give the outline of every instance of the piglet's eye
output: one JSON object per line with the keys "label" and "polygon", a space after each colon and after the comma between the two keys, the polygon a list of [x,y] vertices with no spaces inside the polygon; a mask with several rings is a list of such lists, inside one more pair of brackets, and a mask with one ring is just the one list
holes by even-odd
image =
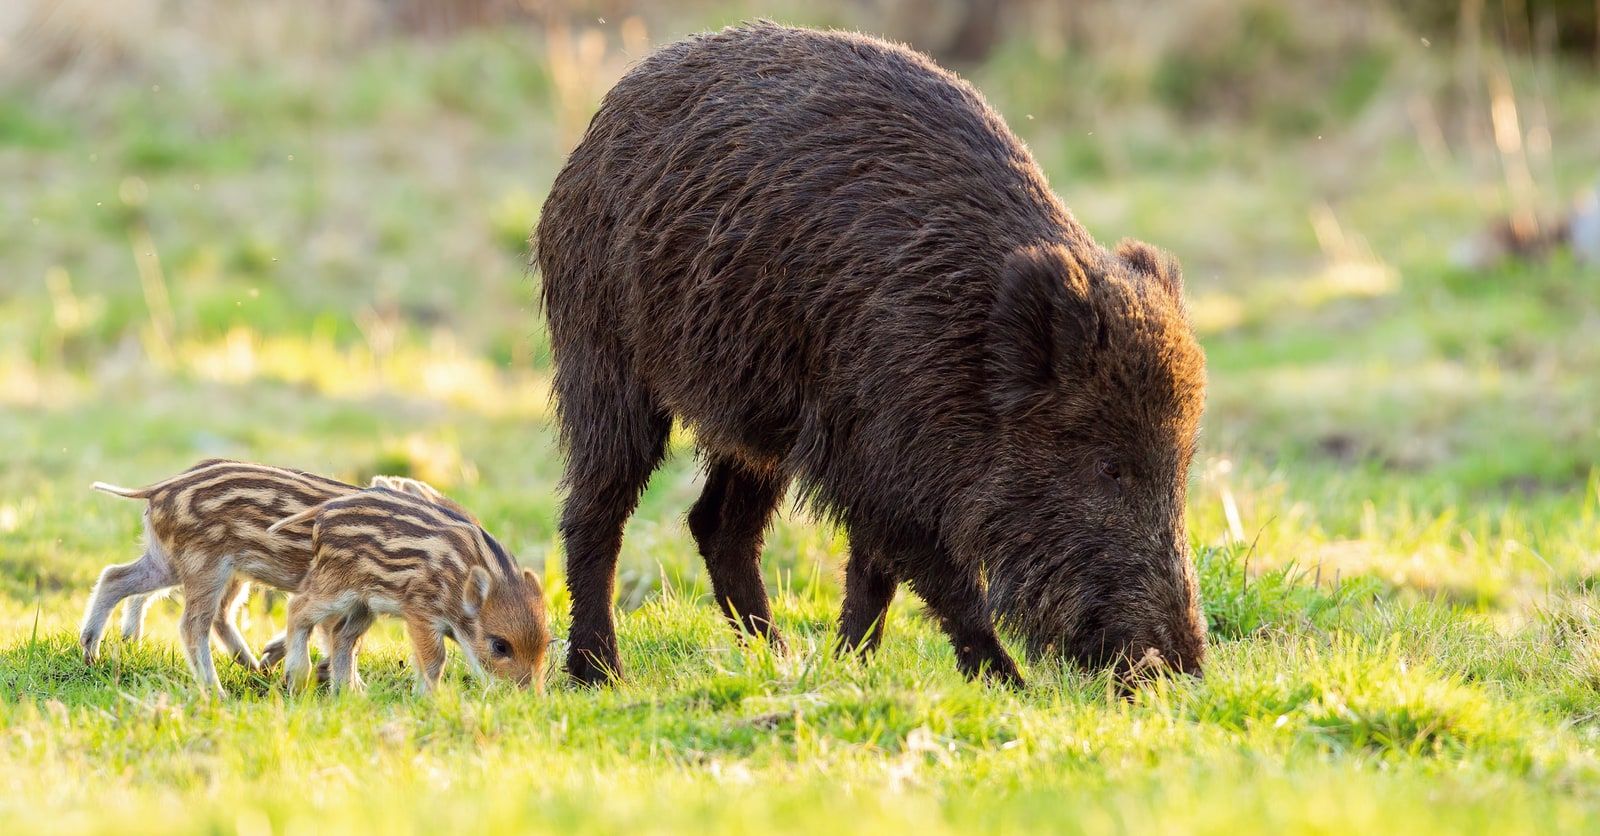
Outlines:
{"label": "piglet's eye", "polygon": [[1108,480],[1116,482],[1121,480],[1122,476],[1121,468],[1114,462],[1109,460],[1101,460],[1098,464],[1098,472],[1101,477]]}
{"label": "piglet's eye", "polygon": [[509,643],[501,637],[496,636],[490,638],[490,648],[492,652],[498,656],[507,657],[511,656],[511,648]]}

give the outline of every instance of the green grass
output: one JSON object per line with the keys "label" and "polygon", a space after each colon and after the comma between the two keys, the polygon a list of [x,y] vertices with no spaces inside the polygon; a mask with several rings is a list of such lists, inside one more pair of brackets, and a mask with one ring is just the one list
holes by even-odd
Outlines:
{"label": "green grass", "polygon": [[[627,529],[618,598],[626,683],[611,692],[580,692],[553,675],[544,698],[471,683],[457,662],[435,700],[415,698],[400,630],[382,623],[363,655],[367,694],[299,696],[219,660],[228,701],[198,698],[176,647],[176,601],[156,605],[143,642],[107,641],[105,659],[87,667],[74,647],[75,623],[100,569],[135,557],[139,506],[87,490],[92,480],[142,484],[215,454],[282,463],[355,479],[390,471],[424,477],[459,498],[548,582],[558,635],[566,630],[547,344],[534,312],[523,242],[574,126],[556,114],[585,108],[623,64],[615,44],[588,87],[567,89],[538,34],[512,29],[433,39],[390,39],[309,62],[217,62],[200,81],[154,61],[82,91],[0,88],[0,441],[0,832],[574,831],[1201,832],[1541,832],[1600,828],[1600,272],[1558,259],[1473,273],[1449,266],[1449,244],[1481,226],[1497,185],[1467,158],[1426,163],[1408,130],[1339,125],[1392,101],[1393,56],[1370,54],[1333,81],[1309,124],[1269,99],[1255,122],[1191,124],[1138,109],[1094,116],[1095,95],[1166,96],[1201,105],[1222,76],[1259,73],[1275,54],[1208,54],[1134,71],[1095,64],[1082,90],[1045,83],[1088,59],[1012,45],[972,75],[1032,145],[1066,201],[1103,241],[1133,234],[1172,248],[1184,262],[1194,317],[1209,356],[1210,404],[1188,512],[1213,644],[1205,679],[1152,683],[1125,700],[1105,678],[1035,660],[1021,692],[962,681],[945,640],[908,592],[892,608],[884,650],[865,664],[830,654],[844,535],[791,512],[768,535],[764,565],[790,652],[739,643],[715,609],[682,516],[698,492],[689,439],[683,433]],[[1557,181],[1573,187],[1600,165],[1591,114],[1600,87],[1556,73],[1548,88]],[[247,634],[257,646],[283,624],[282,596],[257,595],[247,608]],[[1313,230],[1332,219],[1343,245],[1320,244]]]}

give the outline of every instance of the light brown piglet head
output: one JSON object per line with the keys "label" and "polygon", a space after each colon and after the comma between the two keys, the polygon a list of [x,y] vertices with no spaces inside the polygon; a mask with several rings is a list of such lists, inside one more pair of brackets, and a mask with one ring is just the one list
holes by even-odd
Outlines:
{"label": "light brown piglet head", "polygon": [[526,569],[506,575],[495,574],[481,566],[474,566],[469,572],[463,591],[463,607],[471,634],[460,638],[471,650],[485,672],[513,682],[523,689],[533,687],[539,694],[543,692],[545,662],[550,636],[542,587],[534,571]]}

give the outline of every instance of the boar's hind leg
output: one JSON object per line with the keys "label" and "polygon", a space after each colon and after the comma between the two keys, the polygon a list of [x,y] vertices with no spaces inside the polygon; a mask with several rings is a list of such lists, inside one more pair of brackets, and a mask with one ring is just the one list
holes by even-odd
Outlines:
{"label": "boar's hind leg", "polygon": [[616,569],[625,521],[635,508],[648,479],[665,454],[671,420],[644,388],[631,381],[624,369],[600,369],[571,357],[557,369],[556,386],[562,438],[567,457],[564,481],[569,489],[559,525],[566,554],[572,620],[566,669],[573,678],[583,684],[598,685],[622,675],[613,614]]}
{"label": "boar's hind leg", "polygon": [[850,554],[845,567],[844,597],[839,630],[840,639],[839,650],[841,654],[855,652],[865,655],[875,650],[880,644],[889,607],[896,592],[897,580],[878,553],[860,542],[852,541]]}
{"label": "boar's hind leg", "polygon": [[314,563],[296,594],[290,598],[282,647],[285,683],[291,691],[302,691],[312,683],[314,675],[310,660],[309,648],[312,632],[325,622],[338,618],[341,608],[335,598],[324,591],[329,586],[337,588],[338,584],[324,580],[325,568],[319,573],[319,564]]}
{"label": "boar's hind leg", "polygon": [[752,635],[762,635],[776,647],[782,647],[782,641],[773,623],[768,596],[761,574],[760,557],[764,531],[783,493],[784,482],[775,476],[756,474],[727,460],[712,460],[701,496],[688,514],[688,524],[706,564],[715,596],[725,615],[736,628]]}

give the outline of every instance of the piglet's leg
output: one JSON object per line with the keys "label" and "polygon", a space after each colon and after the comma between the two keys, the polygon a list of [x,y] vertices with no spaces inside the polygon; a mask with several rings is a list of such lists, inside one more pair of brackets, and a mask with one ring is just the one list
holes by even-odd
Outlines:
{"label": "piglet's leg", "polygon": [[[331,678],[331,658],[334,652],[337,633],[345,627],[345,618],[336,616],[319,624],[316,633],[317,638],[326,658],[319,661],[316,666],[316,676],[319,683],[329,682]],[[359,640],[357,644],[350,652],[355,653],[359,651]],[[356,678],[359,684],[359,674]]]}
{"label": "piglet's leg", "polygon": [[[226,561],[217,561],[186,578],[183,586],[184,608],[180,621],[180,631],[188,661],[202,689],[222,698],[225,693],[215,670],[209,639],[213,623],[220,617],[224,594],[229,591],[232,570]],[[189,565],[201,564],[206,558],[189,556]]]}
{"label": "piglet's leg", "polygon": [[[259,661],[261,670],[266,670],[275,666],[284,659],[286,651],[287,632],[280,632],[264,645]],[[343,622],[341,618],[318,624],[316,632],[322,648],[327,656],[331,656],[333,652],[333,634]],[[318,662],[315,669],[318,683],[327,682],[331,676],[329,659],[325,658]],[[358,674],[355,680],[360,683]]]}
{"label": "piglet's leg", "polygon": [[348,689],[360,690],[364,686],[359,677],[356,666],[356,652],[359,641],[373,622],[372,612],[363,606],[358,606],[346,614],[344,618],[338,620],[332,632],[329,678],[334,688],[339,690]]}
{"label": "piglet's leg", "polygon": [[121,633],[124,641],[136,641],[141,638],[149,602],[152,595],[148,593],[141,593],[129,597],[125,600],[121,628]]}
{"label": "piglet's leg", "polygon": [[[267,641],[262,650],[260,661],[263,667],[271,667],[282,661],[286,648],[287,632],[280,632]],[[322,650],[331,654],[332,644],[328,624],[318,624],[317,632]]]}
{"label": "piglet's leg", "polygon": [[275,666],[285,658],[287,646],[287,632],[281,632],[269,639],[263,647],[259,660],[260,668],[269,669]]}
{"label": "piglet's leg", "polygon": [[312,678],[309,647],[311,633],[321,619],[323,607],[319,606],[314,594],[297,594],[289,601],[288,620],[284,642],[285,680],[288,687],[294,691],[302,690],[310,684]]}
{"label": "piglet's leg", "polygon": [[130,596],[136,597],[129,605],[137,608],[142,625],[143,597],[149,593],[172,586],[176,581],[171,570],[159,551],[153,549],[147,551],[141,558],[131,563],[111,566],[103,571],[90,597],[80,631],[80,644],[86,660],[92,662],[97,657],[107,620],[117,604]]}
{"label": "piglet's leg", "polygon": [[252,653],[248,643],[237,626],[238,613],[248,596],[249,582],[236,577],[230,581],[230,585],[223,595],[220,608],[213,623],[213,631],[232,656],[236,663],[252,671],[259,671],[261,667]]}
{"label": "piglet's leg", "polygon": [[408,634],[412,642],[418,679],[417,686],[418,693],[424,695],[432,693],[439,681],[445,660],[445,649],[443,637],[437,626],[423,619],[407,618],[406,625]]}

